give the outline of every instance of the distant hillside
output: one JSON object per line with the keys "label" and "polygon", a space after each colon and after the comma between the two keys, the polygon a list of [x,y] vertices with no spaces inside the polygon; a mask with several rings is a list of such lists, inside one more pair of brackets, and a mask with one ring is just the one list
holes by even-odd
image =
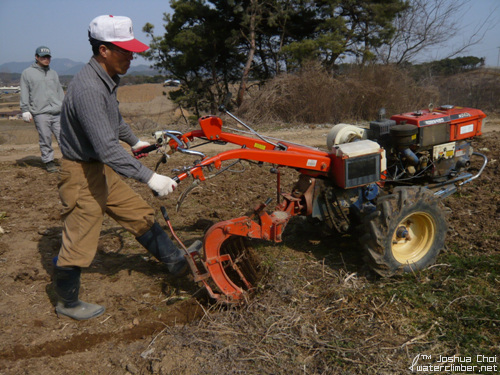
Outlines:
{"label": "distant hillside", "polygon": [[[72,60],[64,58],[55,58],[51,60],[50,67],[56,71],[59,76],[74,76],[86,63],[72,61]],[[34,62],[34,60],[27,62],[9,62],[0,65],[0,73],[20,73]],[[136,66],[132,66],[126,75],[143,75],[150,76],[159,75],[158,71],[152,69],[147,65],[140,65]]]}

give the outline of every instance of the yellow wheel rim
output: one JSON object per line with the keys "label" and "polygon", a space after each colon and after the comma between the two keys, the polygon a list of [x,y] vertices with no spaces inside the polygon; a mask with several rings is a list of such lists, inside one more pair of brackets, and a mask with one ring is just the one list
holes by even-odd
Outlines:
{"label": "yellow wheel rim", "polygon": [[434,220],[429,214],[422,212],[415,212],[405,217],[398,225],[393,234],[391,248],[394,257],[400,264],[409,264],[417,262],[425,256],[430,250],[435,239],[436,233],[436,224]]}

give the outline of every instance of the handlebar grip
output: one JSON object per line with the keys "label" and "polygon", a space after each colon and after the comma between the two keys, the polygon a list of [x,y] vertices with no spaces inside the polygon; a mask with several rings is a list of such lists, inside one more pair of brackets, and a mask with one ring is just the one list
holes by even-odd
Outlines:
{"label": "handlebar grip", "polygon": [[[180,178],[176,176],[172,178],[178,185],[181,181],[182,180],[178,179]],[[155,197],[159,196],[158,192],[157,192],[154,190],[152,190],[152,192]]]}
{"label": "handlebar grip", "polygon": [[148,146],[133,152],[135,154],[143,154],[151,152],[157,150],[159,146],[157,144],[153,144],[153,145]]}

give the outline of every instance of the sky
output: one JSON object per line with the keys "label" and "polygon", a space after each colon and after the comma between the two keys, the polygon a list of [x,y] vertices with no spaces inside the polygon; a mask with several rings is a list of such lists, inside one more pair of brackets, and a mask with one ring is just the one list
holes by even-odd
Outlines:
{"label": "sky", "polygon": [[[170,0],[0,0],[0,65],[7,62],[24,62],[34,60],[35,49],[42,44],[51,48],[53,58],[67,58],[77,62],[87,62],[92,54],[87,36],[88,26],[91,20],[97,16],[107,14],[130,17],[133,21],[135,37],[144,43],[149,44],[150,40],[142,31],[142,27],[149,22],[155,26],[155,35],[163,34],[163,13],[171,13]],[[467,12],[455,20],[463,31],[458,37],[440,48],[428,52],[429,60],[445,57],[449,46],[457,46],[472,33],[474,26],[489,17],[489,28],[481,43],[477,44],[462,54],[486,58],[486,66],[500,66],[500,0],[472,0]],[[132,64],[151,64],[139,57]]]}
{"label": "sky", "polygon": [[[132,19],[135,38],[148,45],[151,41],[142,30],[143,26],[149,22],[155,26],[155,34],[163,35],[163,13],[171,13],[170,0],[0,0],[0,65],[7,62],[24,62],[34,60],[35,51],[38,46],[45,45],[51,49],[53,58],[67,58],[77,62],[88,62],[92,54],[88,38],[88,28],[91,21],[97,16],[110,14],[117,16],[126,16]],[[146,64],[152,64],[139,57],[131,65]]]}

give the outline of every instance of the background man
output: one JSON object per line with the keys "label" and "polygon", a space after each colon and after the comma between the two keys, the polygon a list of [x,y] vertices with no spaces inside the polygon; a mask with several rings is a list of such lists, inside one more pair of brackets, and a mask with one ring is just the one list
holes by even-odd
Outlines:
{"label": "background man", "polygon": [[52,133],[60,145],[60,115],[62,102],[64,97],[64,93],[57,73],[49,67],[51,60],[51,52],[49,48],[45,46],[41,46],[36,49],[35,56],[36,61],[28,68],[23,71],[20,82],[21,93],[20,104],[23,120],[30,123],[33,118],[39,135],[39,143],[42,161],[45,165],[48,172],[57,172],[57,167],[54,161],[54,151],[52,147]]}
{"label": "background man", "polygon": [[[93,55],[89,62],[73,79],[68,88],[61,114],[61,149],[63,156],[60,175],[59,192],[63,208],[63,224],[62,243],[54,271],[55,290],[59,298],[56,308],[57,313],[79,320],[95,318],[104,312],[104,307],[80,301],[78,297],[79,292],[81,268],[90,265],[96,253],[104,212],[110,216],[131,233],[151,253],[166,265],[169,272],[175,276],[183,274],[188,267],[182,251],[177,248],[155,220],[154,210],[121,179],[120,175],[144,182],[161,197],[172,192],[177,183],[169,177],[158,175],[141,163],[122,147],[120,141],[127,143],[136,152],[150,145],[136,137],[119,112],[116,91],[120,80],[119,75],[126,73],[129,68],[134,52],[142,52],[150,48],[134,38],[132,22],[127,16],[98,16],[90,23],[89,34]],[[199,248],[201,241],[192,245]]]}

